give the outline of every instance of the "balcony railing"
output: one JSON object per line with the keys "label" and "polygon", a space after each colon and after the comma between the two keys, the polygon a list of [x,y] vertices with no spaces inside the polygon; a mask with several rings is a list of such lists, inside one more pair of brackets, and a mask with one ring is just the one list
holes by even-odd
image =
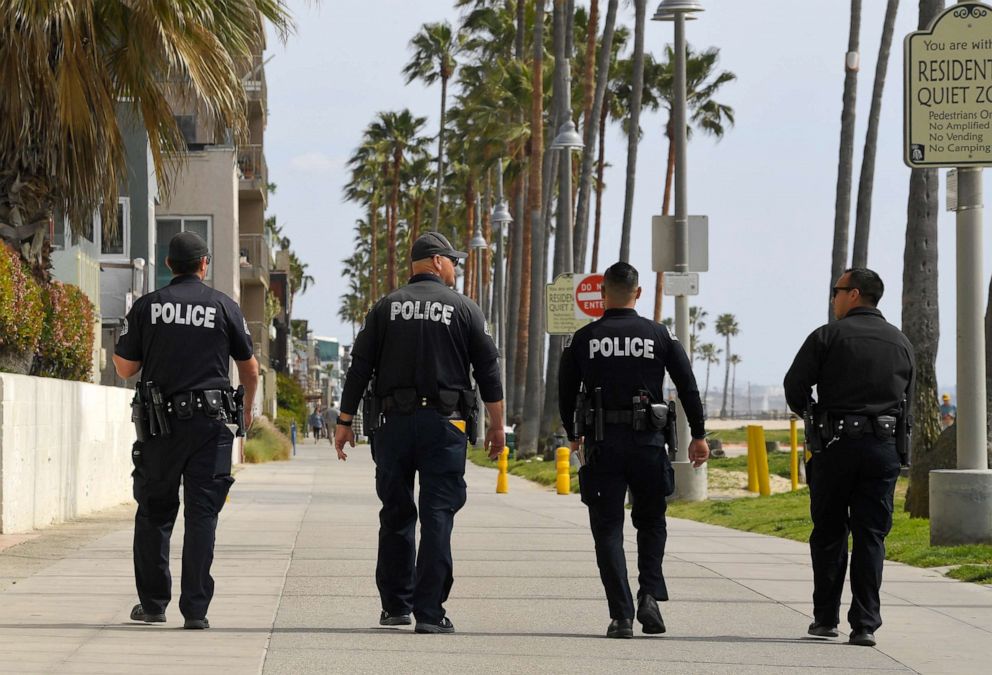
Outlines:
{"label": "balcony railing", "polygon": [[249,104],[256,103],[260,105],[264,112],[267,95],[267,87],[264,68],[264,62],[261,55],[256,55],[244,60],[245,73],[242,78],[247,99]]}
{"label": "balcony railing", "polygon": [[241,192],[257,193],[260,198],[265,199],[267,192],[267,166],[262,146],[253,144],[239,147],[238,152],[239,188]]}
{"label": "balcony railing", "polygon": [[268,288],[269,284],[269,276],[272,264],[272,250],[270,244],[270,239],[267,235],[259,234],[241,234],[239,240],[241,277],[243,281],[256,281]]}
{"label": "balcony railing", "polygon": [[258,321],[247,322],[253,343],[253,347],[255,356],[261,366],[267,368],[269,367],[269,349],[270,345],[269,334],[267,326],[264,322]]}

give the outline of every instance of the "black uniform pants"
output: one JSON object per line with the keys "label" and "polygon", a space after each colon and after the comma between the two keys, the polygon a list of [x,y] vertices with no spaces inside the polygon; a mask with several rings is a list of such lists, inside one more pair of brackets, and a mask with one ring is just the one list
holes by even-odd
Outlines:
{"label": "black uniform pants", "polygon": [[214,590],[214,582],[210,574],[218,517],[234,479],[230,476],[233,435],[223,422],[196,413],[190,420],[171,419],[173,437],[166,439],[154,438],[145,442],[136,442],[133,447],[133,492],[137,505],[133,550],[136,583],[139,599],[146,613],[163,613],[171,599],[171,575],[169,567],[170,539],[180,504],[178,492],[181,478],[184,491],[185,532],[183,546],[180,609],[184,617],[194,619],[205,618]]}
{"label": "black uniform pants", "polygon": [[[437,623],[446,615],[443,608],[453,582],[453,565],[450,543],[455,513],[466,503],[466,487],[464,477],[466,454],[466,435],[435,410],[422,409],[408,415],[388,414],[385,424],[375,432],[372,448],[376,469],[376,491],[381,501],[378,557],[376,578],[383,609],[391,613],[413,613],[418,621]],[[419,473],[419,500],[421,535],[419,552],[414,544],[418,510],[414,500],[414,473]]]}
{"label": "black uniform pants", "polygon": [[881,441],[870,434],[860,439],[841,438],[809,461],[807,471],[810,490],[813,529],[809,539],[814,577],[814,619],[820,624],[838,626],[841,600],[848,560],[848,535],[853,539],[850,580],[853,599],[847,618],[852,629],[876,630],[881,624],[879,595],[885,552],[884,541],[892,526],[893,494],[900,467],[894,440]]}
{"label": "black uniform pants", "polygon": [[668,600],[668,593],[662,570],[662,563],[667,536],[665,515],[667,507],[666,498],[674,489],[674,473],[666,452],[659,445],[637,445],[637,433],[628,429],[607,433],[607,439],[587,451],[587,464],[579,470],[581,498],[588,507],[600,577],[605,588],[611,619],[634,619],[635,610],[629,582],[623,543],[625,500],[629,486],[632,500],[631,519],[637,532],[639,594],[648,594],[661,601]]}

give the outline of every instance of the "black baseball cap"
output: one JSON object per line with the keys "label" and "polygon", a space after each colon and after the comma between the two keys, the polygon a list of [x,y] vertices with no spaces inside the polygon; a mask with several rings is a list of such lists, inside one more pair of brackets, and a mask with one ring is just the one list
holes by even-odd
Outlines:
{"label": "black baseball cap", "polygon": [[185,231],[177,234],[170,240],[169,247],[168,257],[171,262],[176,262],[181,263],[196,260],[209,255],[209,249],[204,239],[194,232],[189,231]]}
{"label": "black baseball cap", "polygon": [[420,236],[414,243],[411,252],[411,259],[415,261],[429,258],[435,255],[442,255],[450,258],[463,259],[468,257],[467,253],[461,251],[455,250],[447,238],[443,235],[434,231],[430,231]]}

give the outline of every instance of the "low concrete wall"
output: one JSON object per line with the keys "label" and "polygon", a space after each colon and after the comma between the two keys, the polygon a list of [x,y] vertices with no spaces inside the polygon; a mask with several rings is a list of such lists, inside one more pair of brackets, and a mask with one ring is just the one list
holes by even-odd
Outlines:
{"label": "low concrete wall", "polygon": [[135,434],[130,419],[130,390],[61,380],[0,373],[0,533],[26,532],[132,500],[130,473],[132,467],[130,453]]}

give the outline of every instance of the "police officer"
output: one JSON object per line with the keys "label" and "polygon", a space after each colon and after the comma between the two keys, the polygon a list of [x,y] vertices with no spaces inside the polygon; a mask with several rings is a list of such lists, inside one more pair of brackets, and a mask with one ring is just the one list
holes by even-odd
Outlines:
{"label": "police officer", "polygon": [[814,412],[809,413],[813,428],[807,430],[807,444],[814,452],[807,466],[813,526],[810,543],[814,580],[814,620],[808,629],[810,635],[836,638],[842,592],[848,560],[848,534],[853,536],[851,575],[852,604],[847,616],[851,627],[850,644],[875,646],[874,632],[881,624],[879,593],[885,554],[884,540],[892,525],[893,495],[901,464],[895,437],[900,415],[907,415],[903,402],[911,403],[914,372],[913,347],[904,334],[886,321],[877,306],[885,288],[877,272],[856,267],[845,271],[832,290],[833,311],[837,321],[815,329],[800,349],[784,380],[787,403],[794,412],[806,415],[813,385],[818,392]]}
{"label": "police officer", "polygon": [[[646,634],[659,634],[666,630],[657,602],[669,599],[661,567],[666,541],[666,497],[674,492],[674,472],[665,449],[664,426],[675,422],[650,419],[664,417],[663,381],[667,369],[676,386],[693,434],[688,453],[695,467],[701,466],[708,457],[702,404],[688,358],[681,344],[660,324],[639,316],[634,308],[641,293],[637,269],[621,261],[606,269],[602,289],[606,310],[602,318],[578,330],[561,356],[559,395],[561,418],[574,452],[584,439],[585,463],[579,470],[581,498],[588,507],[598,566],[607,597],[611,620],[606,637],[632,638],[635,609],[629,585],[623,545],[624,503],[628,488],[632,497],[631,519],[637,531],[639,586],[636,616]],[[574,424],[576,415],[588,422],[580,435]],[[576,407],[580,386],[586,402],[579,411]],[[596,438],[595,426],[601,426],[602,438]]]}
{"label": "police officer", "polygon": [[[215,586],[210,573],[218,516],[232,483],[231,468],[236,407],[229,377],[230,357],[235,359],[247,402],[253,401],[258,379],[258,365],[253,355],[253,343],[240,308],[232,299],[202,283],[211,258],[205,241],[193,232],[182,232],[171,239],[166,262],[174,276],[168,286],[138,298],[128,314],[113,357],[118,374],[125,378],[141,373],[138,390],[145,400],[134,415],[154,418],[157,433],[133,445],[133,490],[137,505],[133,550],[136,584],[139,602],[132,610],[130,619],[148,623],[165,622],[172,591],[169,564],[170,538],[178,512],[180,479],[184,487],[185,519],[180,607],[186,629],[209,629],[207,612]],[[250,404],[244,410],[244,429],[251,424]],[[138,431],[140,440],[147,432]]]}
{"label": "police officer", "polygon": [[[376,491],[382,502],[376,580],[382,603],[380,625],[409,625],[413,611],[417,633],[454,633],[454,628],[443,607],[453,582],[450,543],[454,516],[467,499],[464,477],[467,440],[466,431],[452,422],[469,419],[476,404],[469,368],[479,388],[491,422],[484,443],[492,459],[504,448],[503,395],[496,348],[478,306],[454,290],[456,264],[468,254],[455,250],[443,235],[430,231],[416,239],[411,250],[412,274],[408,284],[381,298],[370,311],[351,351],[352,361],[347,374],[334,438],[339,459],[346,460],[345,445],[355,443],[351,425],[364,390],[374,374],[374,396],[380,400],[385,422],[372,436],[372,452],[376,467]],[[414,476],[419,472],[421,538],[419,552],[414,546],[417,510],[414,500]],[[363,424],[375,423],[366,414]]]}

